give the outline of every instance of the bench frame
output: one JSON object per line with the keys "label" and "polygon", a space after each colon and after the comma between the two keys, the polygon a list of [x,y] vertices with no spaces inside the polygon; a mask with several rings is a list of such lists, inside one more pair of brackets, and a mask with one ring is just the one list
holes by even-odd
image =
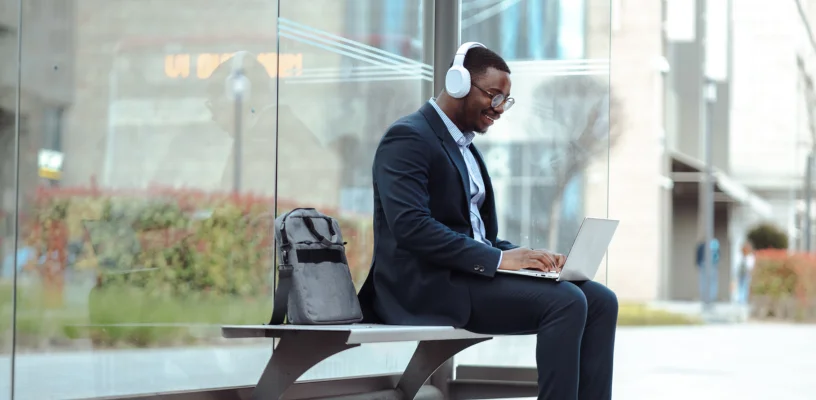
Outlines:
{"label": "bench frame", "polygon": [[[464,400],[507,398],[528,398],[537,396],[536,369],[520,367],[474,366],[460,365],[456,367],[456,380],[452,379],[454,369],[452,361],[448,361],[431,377],[430,384],[422,387],[417,398],[428,399]],[[320,398],[366,399],[377,398],[395,398],[387,393],[394,393],[402,375],[400,374],[371,375],[295,382],[284,394],[286,400],[300,400]],[[85,400],[199,400],[203,399],[220,400],[243,400],[250,399],[256,386],[227,387],[193,390],[106,397],[101,399],[96,397]]]}
{"label": "bench frame", "polygon": [[[537,393],[536,368],[458,365],[454,379],[453,357],[461,351],[475,344],[490,340],[493,336],[476,334],[451,327],[366,325],[310,326],[276,325],[222,326],[222,335],[226,338],[274,338],[277,344],[256,386],[247,386],[107,397],[107,400],[196,400],[204,398],[218,400],[264,400],[279,399],[298,400],[318,398],[368,399],[381,398],[409,400],[415,398],[461,400],[535,397]],[[369,343],[408,342],[420,342],[402,374],[387,374],[302,381],[296,382],[300,376],[321,361],[345,350]]]}
{"label": "bench frame", "polygon": [[222,333],[225,338],[252,338],[263,337],[280,339],[250,398],[256,400],[280,399],[300,376],[320,362],[340,352],[368,343],[420,341],[408,365],[397,383],[395,388],[404,399],[413,399],[427,380],[432,376],[437,369],[458,353],[472,345],[492,339],[492,336],[476,334],[450,327],[413,327],[374,325],[303,326],[285,325],[273,326],[267,325],[256,326],[223,326]]}

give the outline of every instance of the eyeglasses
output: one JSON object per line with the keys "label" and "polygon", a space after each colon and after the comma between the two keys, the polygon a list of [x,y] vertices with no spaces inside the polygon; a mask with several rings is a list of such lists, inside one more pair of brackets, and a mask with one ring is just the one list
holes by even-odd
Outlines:
{"label": "eyeglasses", "polygon": [[514,98],[510,97],[505,97],[505,95],[501,93],[495,95],[489,91],[482,88],[472,83],[472,85],[486,94],[491,97],[491,108],[497,108],[503,104],[504,104],[504,109],[505,111],[509,110],[513,106],[515,102]]}

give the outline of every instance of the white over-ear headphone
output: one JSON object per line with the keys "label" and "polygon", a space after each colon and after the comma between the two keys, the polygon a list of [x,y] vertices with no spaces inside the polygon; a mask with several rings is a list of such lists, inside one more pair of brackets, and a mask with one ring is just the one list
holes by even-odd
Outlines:
{"label": "white over-ear headphone", "polygon": [[471,79],[469,71],[464,66],[464,62],[467,51],[474,47],[486,47],[482,44],[477,42],[468,42],[461,45],[457,51],[452,64],[445,77],[445,87],[446,91],[451,97],[458,98],[463,98],[468,94],[471,88]]}
{"label": "white over-ear headphone", "polygon": [[225,81],[225,95],[228,100],[233,101],[236,99],[236,95],[240,92],[242,96],[242,100],[245,101],[251,97],[251,82],[246,74],[246,70],[244,67],[244,58],[247,56],[252,56],[248,51],[237,51],[231,58],[231,70]]}

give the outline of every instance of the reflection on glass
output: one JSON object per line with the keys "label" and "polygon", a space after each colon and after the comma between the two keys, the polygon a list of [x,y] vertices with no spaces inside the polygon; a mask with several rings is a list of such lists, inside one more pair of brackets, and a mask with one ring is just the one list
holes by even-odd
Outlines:
{"label": "reflection on glass", "polygon": [[[339,220],[347,244],[346,251],[355,284],[359,289],[367,276],[373,252],[373,200],[371,168],[377,144],[389,125],[398,118],[417,109],[423,102],[420,93],[423,82],[432,80],[431,67],[418,61],[423,46],[419,21],[421,1],[348,2],[345,6],[340,2],[327,0],[314,3],[307,9],[292,1],[281,3],[280,34],[280,54],[304,54],[302,73],[291,76],[281,76],[279,83],[278,109],[279,113],[278,144],[277,211],[281,213],[296,207],[315,207]],[[325,368],[309,376],[326,378],[367,373],[401,372],[407,363],[415,345],[410,342],[387,345],[367,346],[343,353],[320,365]],[[340,7],[345,8],[345,20],[324,17],[327,10],[337,10],[337,15],[342,15]]]}
{"label": "reflection on glass", "polygon": [[[372,254],[370,161],[378,139],[393,119],[418,107],[421,83],[431,80],[431,67],[417,61],[422,51],[419,0],[369,7],[359,2],[280,3],[266,0],[237,5],[221,0],[160,2],[123,1],[106,7],[91,0],[25,2],[21,104],[19,247],[13,248],[14,199],[10,131],[14,124],[14,103],[0,103],[2,165],[0,231],[6,299],[10,299],[14,252],[19,257],[16,398],[81,398],[253,384],[269,358],[269,342],[223,342],[219,327],[223,324],[256,324],[268,321],[272,304],[272,222],[276,213],[300,206],[315,206],[341,220],[357,285],[364,281]],[[409,346],[368,346],[319,365],[304,378],[321,378],[402,370],[413,349]]]}
{"label": "reflection on glass", "polygon": [[296,76],[303,67],[302,54],[278,54],[276,42],[276,3],[260,2],[237,8],[226,2],[210,1],[206,5],[178,0],[153,4],[125,1],[106,8],[90,1],[28,2],[24,9],[23,72],[21,84],[21,171],[19,255],[17,323],[16,398],[79,398],[250,384],[270,354],[269,344],[248,342],[226,348],[220,338],[221,323],[263,323],[271,312],[271,221],[274,216],[276,160],[276,80],[279,75]]}
{"label": "reflection on glass", "polygon": [[[30,251],[18,250],[15,246],[16,230],[15,223],[16,211],[18,204],[15,191],[17,137],[16,126],[16,98],[15,94],[18,66],[16,59],[19,30],[18,25],[18,2],[11,2],[0,7],[0,13],[4,14],[0,19],[0,54],[3,58],[0,62],[0,398],[9,398],[11,381],[14,298],[13,288],[16,260],[25,260],[33,256]],[[29,140],[28,136],[19,139]]]}
{"label": "reflection on glass", "polygon": [[[609,52],[599,50],[609,39],[609,32],[601,27],[608,23],[608,11],[603,7],[591,7],[583,1],[534,0],[522,2],[462,2],[462,20],[463,40],[480,42],[495,50],[507,60],[512,73],[512,95],[518,102],[488,134],[476,139],[492,178],[497,200],[500,236],[521,246],[547,249],[567,254],[585,217],[607,217],[608,153],[611,139],[619,132],[614,125],[620,108],[617,100],[610,96]],[[459,364],[534,366],[535,337],[496,338],[463,352],[455,361]],[[605,260],[595,279],[606,283]],[[591,21],[598,26],[587,26],[586,21]]]}

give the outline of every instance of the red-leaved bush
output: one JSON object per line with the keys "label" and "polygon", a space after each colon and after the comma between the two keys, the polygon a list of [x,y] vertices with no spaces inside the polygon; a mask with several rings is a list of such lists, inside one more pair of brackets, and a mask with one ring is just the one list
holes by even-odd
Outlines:
{"label": "red-leaved bush", "polygon": [[[814,307],[816,303],[816,255],[808,253],[790,253],[785,250],[767,249],[756,252],[757,261],[752,280],[751,293],[752,303],[757,307],[770,309],[789,308],[793,307],[793,310],[785,310],[784,314],[800,318],[810,318],[816,311]],[[762,311],[780,315],[781,311]]]}

